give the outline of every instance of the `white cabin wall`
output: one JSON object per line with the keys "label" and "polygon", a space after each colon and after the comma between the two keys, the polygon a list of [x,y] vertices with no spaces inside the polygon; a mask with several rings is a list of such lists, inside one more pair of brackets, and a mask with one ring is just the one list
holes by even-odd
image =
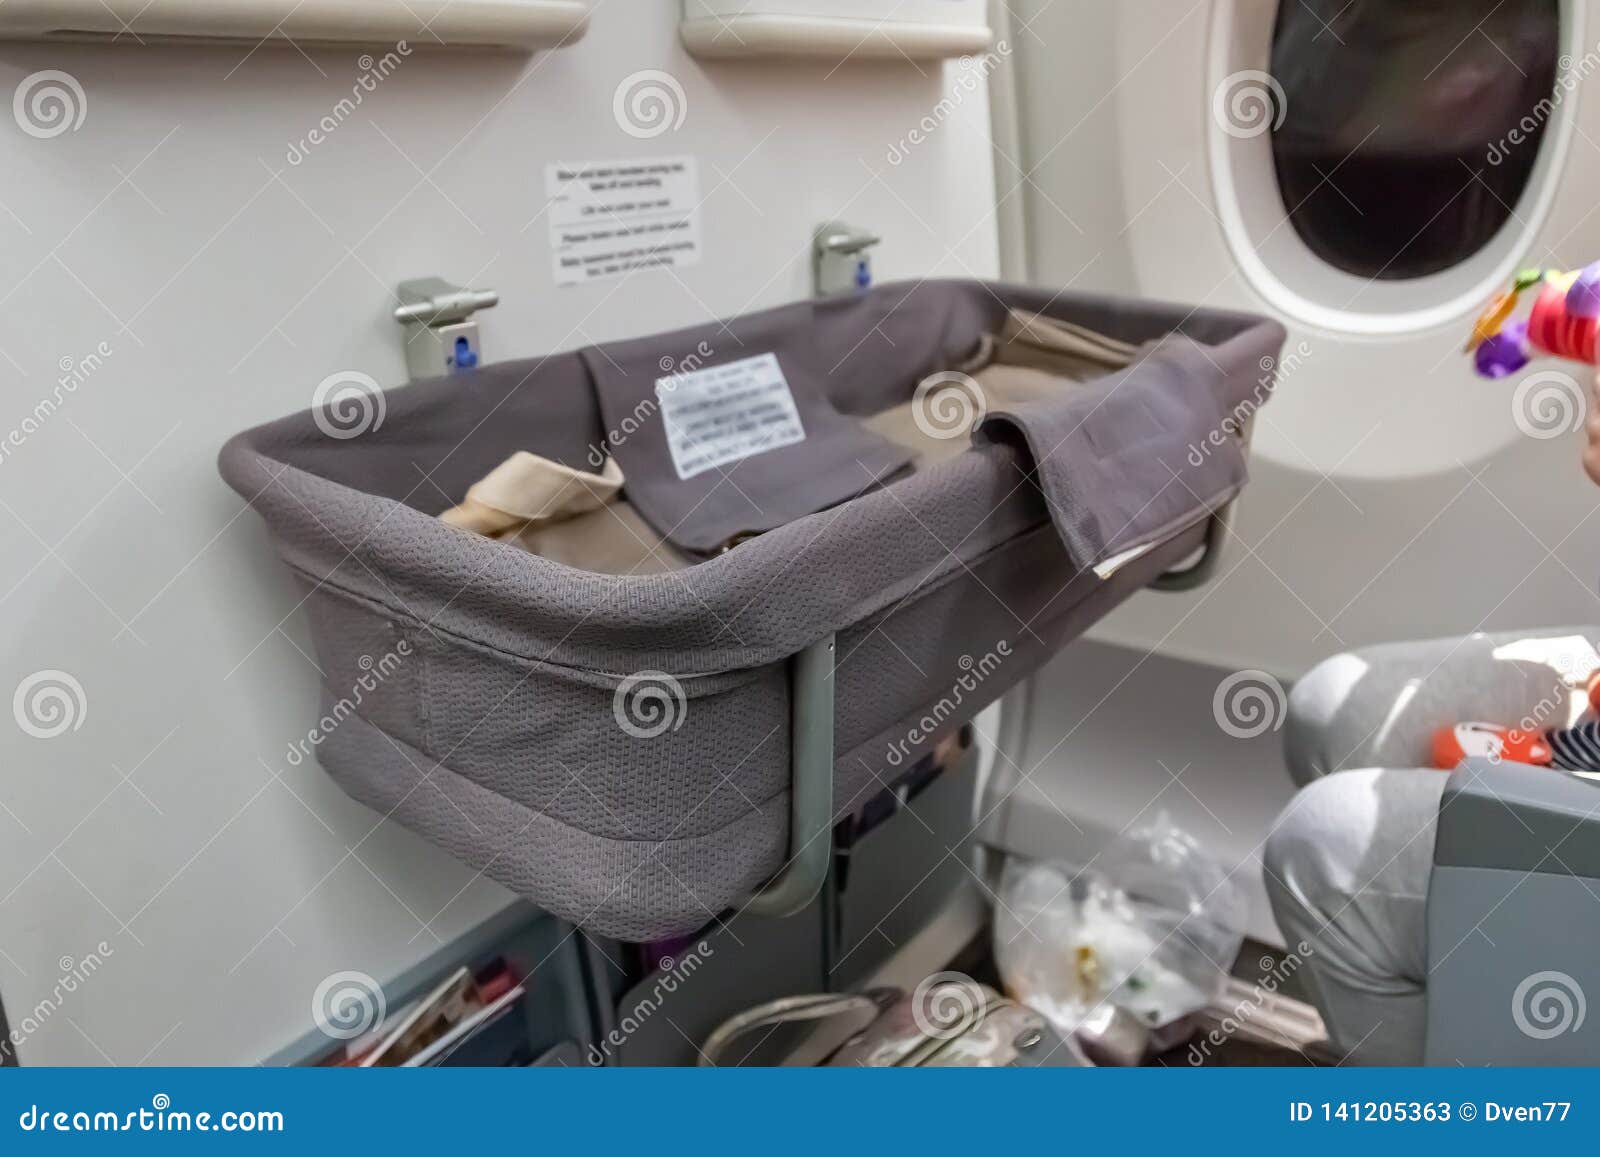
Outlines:
{"label": "white cabin wall", "polygon": [[[1494,629],[1591,623],[1600,619],[1600,496],[1579,469],[1580,431],[1541,441],[1521,434],[1513,415],[1514,382],[1479,381],[1460,349],[1473,320],[1469,311],[1430,332],[1372,341],[1292,323],[1285,351],[1306,350],[1256,419],[1251,485],[1238,505],[1235,538],[1218,579],[1191,595],[1139,595],[1096,627],[1094,637],[1234,669],[1257,666],[1291,678],[1335,651],[1380,641]],[[1207,305],[1273,312],[1238,272],[1217,218],[1206,149],[1213,94],[1206,68],[1212,22],[1231,5],[1138,0],[1112,5],[1083,0],[1011,0],[1017,32],[1026,167],[1035,170],[1027,193],[1033,279]],[[1575,93],[1577,123],[1551,209],[1523,263],[1577,267],[1600,255],[1600,216],[1593,213],[1594,190],[1600,186],[1600,88],[1591,76]],[[1600,3],[1573,3],[1581,45],[1600,53]],[[1253,17],[1270,19],[1270,5],[1257,3]]]}
{"label": "white cabin wall", "polygon": [[1060,12],[1050,5],[1010,3],[1010,37],[1016,48],[1012,59],[1020,149],[1015,157],[997,157],[1002,195],[1014,190],[1024,203],[1026,266],[1029,281],[1077,291],[1133,294],[1136,290],[1135,271],[1127,240],[1127,211],[1119,164],[1123,149],[1115,114],[1119,61],[1107,48],[1116,33],[1110,5],[1073,3]]}
{"label": "white cabin wall", "polygon": [[[1283,371],[1271,401],[1256,415],[1250,484],[1237,505],[1233,535],[1216,578],[1195,592],[1138,594],[1090,631],[1107,649],[1078,648],[1037,678],[1027,734],[1013,757],[1029,775],[1018,803],[1063,816],[1063,852],[1092,844],[1074,831],[1123,832],[1159,807],[1225,861],[1250,900],[1253,933],[1273,939],[1259,859],[1273,817],[1294,792],[1279,754],[1277,709],[1250,738],[1216,725],[1218,689],[1234,672],[1260,668],[1287,681],[1334,652],[1387,640],[1600,621],[1600,497],[1580,469],[1581,431],[1542,441],[1521,434],[1513,412],[1514,382],[1479,381],[1461,352],[1477,304],[1428,332],[1375,341],[1289,322]],[[1250,20],[1271,21],[1271,1],[1010,0],[1015,56],[1030,278],[1038,283],[1275,314],[1239,270],[1218,216],[1207,146],[1214,97],[1208,56],[1217,22],[1238,6]],[[1592,75],[1571,97],[1577,122],[1550,207],[1523,262],[1574,267],[1600,256],[1600,217],[1592,208],[1600,177],[1600,89]],[[1581,51],[1600,53],[1600,3],[1576,0],[1566,6]]]}
{"label": "white cabin wall", "polygon": [[[878,279],[997,274],[994,183],[984,90],[965,94],[930,138],[895,166],[887,152],[951,90],[957,65],[695,62],[677,44],[675,3],[602,0],[581,43],[533,56],[418,49],[299,165],[285,151],[352,90],[364,48],[0,45],[0,97],[41,69],[70,72],[88,97],[80,129],[38,140],[0,118],[0,435],[20,426],[62,371],[107,344],[103,363],[0,463],[0,600],[7,627],[0,649],[0,691],[51,668],[75,675],[84,689],[80,727],[48,740],[0,725],[0,989],[15,1029],[102,940],[112,949],[105,966],[24,1034],[24,1064],[250,1063],[307,1030],[315,985],[340,969],[390,976],[509,903],[509,894],[341,794],[312,761],[291,767],[285,751],[315,723],[318,677],[296,593],[257,521],[216,476],[215,452],[234,431],[306,406],[325,375],[354,368],[392,385],[405,379],[392,290],[401,279],[433,274],[501,292],[500,307],[481,315],[485,361],[521,357],[694,323],[808,296],[810,230],[834,215],[880,232]],[[687,154],[699,157],[705,255],[700,265],[575,288],[554,287],[543,209],[546,162]],[[686,93],[683,126],[647,141],[625,134],[611,112],[618,82],[644,68],[669,71]]]}

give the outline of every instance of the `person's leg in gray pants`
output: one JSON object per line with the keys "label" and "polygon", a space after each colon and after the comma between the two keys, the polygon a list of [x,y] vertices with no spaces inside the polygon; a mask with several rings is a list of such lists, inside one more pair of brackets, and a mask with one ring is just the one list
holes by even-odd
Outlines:
{"label": "person's leg in gray pants", "polygon": [[1584,628],[1389,644],[1340,655],[1321,663],[1293,687],[1284,735],[1290,774],[1304,787],[1279,818],[1265,846],[1263,860],[1269,897],[1290,948],[1306,944],[1305,975],[1336,1050],[1357,1064],[1417,1064],[1422,1060],[1427,973],[1426,899],[1434,849],[1436,817],[1447,774],[1428,767],[1432,734],[1438,727],[1476,720],[1540,730],[1567,726],[1576,694],[1554,667],[1501,651],[1510,643],[1577,635],[1593,646],[1600,632]]}

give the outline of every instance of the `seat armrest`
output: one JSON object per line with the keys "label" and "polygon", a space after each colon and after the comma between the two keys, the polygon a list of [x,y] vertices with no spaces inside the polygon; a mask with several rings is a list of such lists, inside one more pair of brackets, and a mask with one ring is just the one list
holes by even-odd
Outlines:
{"label": "seat armrest", "polygon": [[1473,757],[1451,773],[1441,802],[1434,865],[1504,869],[1600,878],[1600,782],[1566,772]]}
{"label": "seat armrest", "polygon": [[1592,917],[1600,880],[1600,783],[1562,771],[1473,759],[1452,771],[1440,805],[1437,839],[1427,901],[1426,1063],[1430,1065],[1593,1065],[1600,1061],[1600,1018],[1587,1016],[1587,996],[1600,988],[1600,921]]}

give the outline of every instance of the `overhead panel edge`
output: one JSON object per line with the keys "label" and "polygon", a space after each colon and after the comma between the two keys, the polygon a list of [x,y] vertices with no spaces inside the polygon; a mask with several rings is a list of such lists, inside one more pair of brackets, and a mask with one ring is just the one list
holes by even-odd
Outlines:
{"label": "overhead panel edge", "polygon": [[884,4],[881,16],[857,0],[686,0],[680,40],[691,54],[703,58],[737,58],[806,57],[831,59],[933,60],[986,52],[994,39],[984,0],[944,0],[935,7],[926,0],[903,0],[898,4]]}
{"label": "overhead panel edge", "polygon": [[312,4],[290,0],[7,0],[0,4],[0,40],[109,41],[134,45],[155,41],[338,42],[374,44],[408,39],[418,46],[468,46],[531,49],[575,42],[587,31],[588,5],[584,0],[319,0]]}

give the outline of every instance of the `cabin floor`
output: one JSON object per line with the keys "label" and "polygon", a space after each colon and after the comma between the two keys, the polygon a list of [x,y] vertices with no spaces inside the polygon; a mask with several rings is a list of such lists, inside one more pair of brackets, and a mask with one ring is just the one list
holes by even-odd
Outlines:
{"label": "cabin floor", "polygon": [[[1187,1040],[1146,1058],[1145,1067],[1312,1067],[1337,1066],[1341,1059],[1329,1049],[1320,1019],[1293,970],[1286,965],[1284,952],[1248,938],[1242,946],[1228,983],[1209,1008],[1195,1017],[1195,1031]],[[950,965],[984,984],[1003,990],[990,947],[988,930]],[[1273,978],[1270,992],[1263,980]]]}

